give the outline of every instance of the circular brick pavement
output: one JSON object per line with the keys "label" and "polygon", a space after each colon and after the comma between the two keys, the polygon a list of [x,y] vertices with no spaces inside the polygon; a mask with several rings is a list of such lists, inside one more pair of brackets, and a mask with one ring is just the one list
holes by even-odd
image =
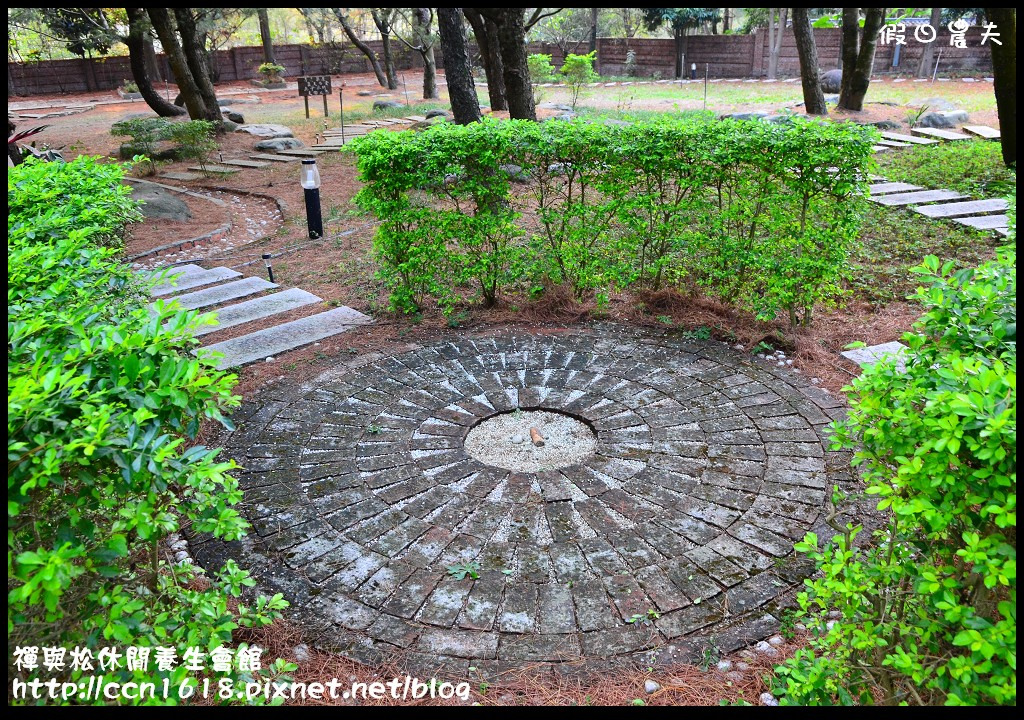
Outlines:
{"label": "circular brick pavement", "polygon": [[[791,373],[767,367],[723,345],[606,327],[562,333],[462,339],[385,357],[346,372],[332,371],[304,386],[270,393],[237,413],[238,428],[225,443],[244,470],[238,474],[246,495],[242,510],[256,530],[240,544],[193,537],[193,553],[206,566],[232,556],[256,575],[262,592],[284,592],[311,642],[361,660],[379,660],[401,651],[407,667],[492,668],[534,661],[573,664],[693,659],[709,641],[724,651],[774,632],[779,609],[810,570],[791,555],[793,542],[821,524],[826,489],[844,472],[827,469],[833,456],[822,441],[824,424],[840,414],[841,402]],[[486,465],[465,454],[464,435],[484,418],[517,408],[560,410],[585,420],[597,434],[597,452],[582,464],[555,471],[518,473]],[[479,578],[455,579],[447,567],[477,565]]]}

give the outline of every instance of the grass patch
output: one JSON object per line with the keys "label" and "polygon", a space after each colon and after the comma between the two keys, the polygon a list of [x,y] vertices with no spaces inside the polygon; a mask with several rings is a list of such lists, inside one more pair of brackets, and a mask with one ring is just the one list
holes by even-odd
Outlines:
{"label": "grass patch", "polygon": [[847,277],[847,287],[857,298],[876,304],[882,304],[906,298],[921,282],[909,269],[921,263],[926,255],[935,255],[945,260],[952,260],[960,267],[974,267],[993,257],[995,248],[1006,243],[1004,239],[992,237],[988,231],[979,231],[947,221],[929,219],[911,212],[870,204],[865,211],[862,234],[849,259],[849,273]]}
{"label": "grass patch", "polygon": [[933,189],[943,188],[957,191],[976,199],[998,197],[1016,194],[1015,173],[1005,167],[1002,160],[1000,143],[976,140],[906,148],[896,152],[883,154],[879,158],[879,166],[882,174],[890,180],[910,183]]}

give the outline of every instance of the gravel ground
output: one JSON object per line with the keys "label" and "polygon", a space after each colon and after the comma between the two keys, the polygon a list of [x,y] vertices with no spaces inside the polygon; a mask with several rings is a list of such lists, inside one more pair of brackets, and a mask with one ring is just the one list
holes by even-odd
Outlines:
{"label": "gravel ground", "polygon": [[[516,411],[495,416],[484,421],[471,430],[465,441],[465,450],[469,455],[486,464],[515,471],[532,472],[557,469],[580,463],[592,455],[596,449],[596,438],[592,430],[585,423],[563,414],[544,411]],[[530,440],[530,428],[537,428],[546,441],[543,447],[536,447]]]}

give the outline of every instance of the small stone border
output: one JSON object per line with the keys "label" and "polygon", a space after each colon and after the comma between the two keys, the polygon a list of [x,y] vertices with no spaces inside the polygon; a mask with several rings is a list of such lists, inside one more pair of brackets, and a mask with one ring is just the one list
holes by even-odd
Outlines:
{"label": "small stone border", "polygon": [[[207,233],[196,237],[166,244],[126,258],[126,262],[130,263],[152,255],[158,255],[162,252],[174,249],[181,249],[187,244],[194,246],[199,242],[207,241],[217,236],[227,234],[234,225],[230,219],[226,224],[222,225]],[[153,186],[207,201],[221,207],[227,207],[227,203],[216,198],[208,197],[196,192],[177,187],[135,178],[125,178],[126,182]]]}

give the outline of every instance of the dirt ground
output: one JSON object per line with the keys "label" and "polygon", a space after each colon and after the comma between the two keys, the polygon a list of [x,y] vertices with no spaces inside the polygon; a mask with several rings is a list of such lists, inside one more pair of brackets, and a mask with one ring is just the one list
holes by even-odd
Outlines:
{"label": "dirt ground", "polygon": [[[237,393],[248,397],[277,382],[295,382],[372,352],[389,352],[468,331],[499,332],[504,328],[567,327],[599,316],[595,305],[578,305],[553,292],[536,304],[519,297],[501,301],[493,309],[467,308],[449,320],[430,310],[417,319],[387,314],[384,288],[375,278],[371,249],[375,222],[355,210],[352,199],[359,186],[352,156],[333,152],[319,157],[325,238],[308,239],[298,163],[284,163],[186,183],[157,180],[223,200],[225,207],[196,198],[184,198],[194,214],[191,222],[150,221],[132,229],[125,248],[127,256],[208,233],[230,219],[233,229],[224,236],[145,259],[144,267],[193,261],[209,266],[225,265],[250,275],[264,275],[261,254],[272,253],[275,280],[283,287],[300,287],[324,298],[328,306],[347,305],[375,317],[375,324],[242,369]],[[838,356],[845,345],[857,340],[872,344],[899,339],[920,312],[904,301],[872,306],[860,302],[817,312],[812,327],[793,331],[783,325],[763,323],[714,301],[664,292],[654,296],[617,294],[600,314],[601,320],[664,327],[666,315],[680,332],[706,326],[717,339],[752,350],[762,339],[785,351],[800,371],[836,393],[858,374],[855,366]],[[629,704],[636,698],[650,704],[711,704],[743,698],[755,703],[766,686],[759,671],[735,682],[716,669],[670,668],[656,677],[663,689],[649,696],[643,694],[644,673],[583,681],[517,675],[497,690],[477,685],[471,701],[486,704]],[[110,135],[110,125],[135,114],[151,115],[142,101],[122,101],[112,92],[9,100],[9,109],[40,113],[74,104],[93,103],[91,110],[61,117],[17,120],[20,130],[40,123],[50,126],[33,139],[62,149],[67,158],[83,153],[115,157],[120,140]],[[888,119],[905,124],[907,113],[929,97],[948,97],[970,111],[972,122],[997,127],[991,82],[916,83],[888,80],[872,83],[865,112],[839,115],[862,123]],[[269,92],[238,83],[218,86],[218,96],[243,101],[232,106],[250,121],[288,124],[308,146],[325,126],[321,105],[312,101],[309,121],[294,88]],[[703,84],[588,87],[579,103],[593,111],[668,111],[703,108]],[[719,113],[800,108],[800,83],[718,83],[709,85],[709,109]],[[315,653],[303,665],[296,679],[390,677],[388,668],[366,668],[340,658]],[[358,92],[380,91],[371,74],[334,77],[334,88],[343,83],[343,99],[348,119],[368,118],[373,97]],[[441,101],[416,100],[420,77],[411,73],[407,76],[409,115],[447,104],[443,76],[439,79]],[[222,137],[220,158],[248,158],[256,139],[241,132]],[[294,656],[292,629],[276,624],[272,635],[260,639],[279,657]],[[261,328],[260,321],[220,331],[205,338],[212,343]],[[541,101],[567,104],[568,90],[549,87]],[[263,323],[272,324],[321,311],[316,304]],[[337,125],[338,94],[330,96],[329,128]],[[177,162],[162,166],[159,171],[181,171],[193,163]],[[782,658],[800,646],[800,637],[779,650]],[[746,658],[756,668],[767,671],[771,662]],[[391,91],[392,99],[406,102],[405,91]],[[540,110],[541,117],[560,113],[556,110]]]}

